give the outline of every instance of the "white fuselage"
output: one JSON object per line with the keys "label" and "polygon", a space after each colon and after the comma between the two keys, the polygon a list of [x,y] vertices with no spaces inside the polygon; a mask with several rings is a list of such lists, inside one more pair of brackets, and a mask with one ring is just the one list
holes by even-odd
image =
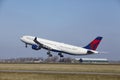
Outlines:
{"label": "white fuselage", "polygon": [[[80,47],[75,46],[62,43],[58,42],[45,39],[39,38],[37,38],[37,41],[41,44],[43,44],[43,48],[48,49],[46,50],[50,49],[52,51],[58,52],[65,53],[73,55],[86,55],[88,51],[88,50],[89,49],[87,49]],[[39,45],[35,43],[34,40],[35,37],[29,36],[24,36],[20,39],[25,43],[31,45]],[[90,51],[95,52],[93,53],[98,53],[98,52],[93,50],[89,50]]]}

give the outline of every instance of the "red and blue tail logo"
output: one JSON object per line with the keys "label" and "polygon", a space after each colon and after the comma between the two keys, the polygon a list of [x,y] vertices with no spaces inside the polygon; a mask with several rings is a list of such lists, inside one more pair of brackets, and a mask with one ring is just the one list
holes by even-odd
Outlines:
{"label": "red and blue tail logo", "polygon": [[84,48],[94,50],[96,50],[103,37],[98,37],[91,42],[91,43],[84,47]]}

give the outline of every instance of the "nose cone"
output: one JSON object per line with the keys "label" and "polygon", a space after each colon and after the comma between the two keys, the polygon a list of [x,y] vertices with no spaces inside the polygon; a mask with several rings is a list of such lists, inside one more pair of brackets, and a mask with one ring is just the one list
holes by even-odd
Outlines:
{"label": "nose cone", "polygon": [[23,35],[20,39],[22,42],[25,42],[25,39]]}

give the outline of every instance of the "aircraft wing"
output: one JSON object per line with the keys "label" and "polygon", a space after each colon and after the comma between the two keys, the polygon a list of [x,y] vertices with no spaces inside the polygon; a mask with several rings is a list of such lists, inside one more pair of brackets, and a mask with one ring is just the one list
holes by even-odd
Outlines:
{"label": "aircraft wing", "polygon": [[61,49],[54,45],[53,45],[42,43],[43,44],[43,48],[44,47],[51,50],[57,50],[61,51]]}
{"label": "aircraft wing", "polygon": [[46,48],[50,50],[57,50],[61,51],[61,49],[54,45],[49,44],[45,43],[42,42],[42,43],[38,41],[37,42],[37,37],[35,37],[34,42],[40,46],[41,47]]}

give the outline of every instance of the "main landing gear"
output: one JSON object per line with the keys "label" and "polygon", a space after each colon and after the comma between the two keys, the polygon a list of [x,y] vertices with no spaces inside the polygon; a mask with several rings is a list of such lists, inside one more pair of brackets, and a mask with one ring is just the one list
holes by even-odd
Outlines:
{"label": "main landing gear", "polygon": [[[50,58],[51,57],[53,56],[49,50],[47,53],[47,54]],[[58,54],[60,57],[61,58],[65,56],[61,55],[63,54],[59,52]]]}
{"label": "main landing gear", "polygon": [[62,55],[63,54],[59,52],[58,55],[61,57],[65,57]]}
{"label": "main landing gear", "polygon": [[51,55],[50,51],[48,51],[47,54],[49,57],[52,57],[52,53]]}

